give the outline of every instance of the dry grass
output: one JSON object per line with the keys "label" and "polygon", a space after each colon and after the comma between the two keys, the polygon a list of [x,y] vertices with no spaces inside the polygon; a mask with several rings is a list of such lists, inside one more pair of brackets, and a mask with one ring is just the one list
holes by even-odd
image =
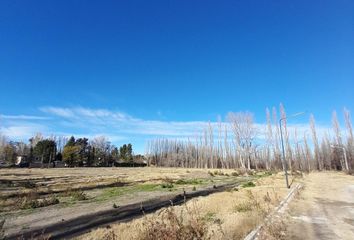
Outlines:
{"label": "dry grass", "polygon": [[142,218],[134,220],[130,222],[111,225],[109,229],[105,228],[100,228],[82,236],[78,239],[102,239],[111,235],[115,237],[110,239],[133,239],[137,240],[144,239],[241,239],[246,235],[254,228],[261,223],[267,213],[273,209],[285,195],[287,190],[284,186],[282,175],[274,175],[269,177],[260,179],[255,182],[256,187],[248,188],[241,188],[237,191],[218,193],[205,197],[201,197],[192,200],[181,206],[176,206],[160,210],[155,213],[146,215]]}
{"label": "dry grass", "polygon": [[201,217],[197,208],[189,208],[186,204],[181,210],[177,212],[175,208],[171,207],[165,209],[160,212],[159,218],[150,218],[145,222],[143,223],[139,238],[147,240],[163,239],[176,240],[189,240],[206,239],[210,239],[210,236],[207,235],[207,224],[206,220]]}
{"label": "dry grass", "polygon": [[217,170],[217,175],[213,177],[209,175],[208,171],[216,172],[214,169],[155,168],[151,167],[145,168],[73,168],[51,169],[0,169],[0,217],[5,217],[9,219],[4,226],[6,234],[15,234],[22,231],[24,225],[26,230],[56,223],[63,219],[67,220],[85,215],[92,210],[97,211],[104,211],[114,206],[118,207],[132,203],[144,201],[166,195],[170,192],[194,191],[202,189],[208,186],[219,185],[244,180],[243,174],[248,175],[247,171],[242,171],[230,169]]}
{"label": "dry grass", "polygon": [[263,240],[284,240],[288,239],[286,234],[287,232],[287,226],[283,219],[279,218],[274,219],[271,221],[265,224],[262,229],[258,238],[258,239]]}
{"label": "dry grass", "polygon": [[5,232],[3,228],[5,223],[5,218],[4,220],[0,220],[0,240],[6,239],[5,238]]}

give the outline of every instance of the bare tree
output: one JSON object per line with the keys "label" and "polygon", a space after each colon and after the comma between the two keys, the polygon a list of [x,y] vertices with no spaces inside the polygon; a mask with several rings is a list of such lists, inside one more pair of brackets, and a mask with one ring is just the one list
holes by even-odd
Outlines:
{"label": "bare tree", "polygon": [[235,137],[236,142],[238,143],[238,147],[240,147],[242,152],[241,155],[246,156],[240,162],[242,167],[245,167],[245,164],[244,160],[246,157],[247,163],[247,168],[251,170],[251,150],[254,139],[256,136],[256,128],[254,127],[253,120],[253,114],[248,112],[245,112],[233,113],[232,112],[228,114],[228,118],[231,124]]}
{"label": "bare tree", "polygon": [[289,168],[291,171],[292,167],[292,151],[289,140],[289,135],[288,131],[287,126],[286,114],[284,106],[281,104],[280,103],[280,108],[281,118],[283,118],[284,119],[282,123],[283,123],[284,135],[285,139],[286,153],[286,158],[288,162]]}
{"label": "bare tree", "polygon": [[315,122],[315,120],[313,114],[311,114],[310,117],[310,126],[312,133],[312,138],[314,146],[314,154],[315,160],[317,164],[317,168],[318,170],[322,170],[322,166],[320,158],[320,151],[319,146],[316,129]]}
{"label": "bare tree", "polygon": [[350,112],[345,107],[344,110],[344,117],[346,126],[347,134],[347,148],[349,165],[350,165],[353,170],[354,166],[354,139],[352,127]]}
{"label": "bare tree", "polygon": [[[341,132],[339,122],[338,120],[336,111],[333,111],[332,116],[332,124],[333,130],[335,134],[335,144],[340,147],[343,147],[342,140]],[[342,156],[337,156],[340,160],[341,167],[343,170],[346,169],[346,165],[344,160]],[[342,155],[342,154],[335,150],[334,152],[337,154]]]}

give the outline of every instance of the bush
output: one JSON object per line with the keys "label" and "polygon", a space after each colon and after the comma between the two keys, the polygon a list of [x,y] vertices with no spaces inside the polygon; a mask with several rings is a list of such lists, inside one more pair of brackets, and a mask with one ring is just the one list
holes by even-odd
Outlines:
{"label": "bush", "polygon": [[82,191],[76,190],[78,191],[73,191],[71,194],[72,199],[79,201],[87,200],[88,199],[86,194]]}
{"label": "bush", "polygon": [[257,198],[256,198],[250,190],[247,190],[247,200],[234,206],[234,211],[239,212],[247,212],[249,211],[256,210],[261,213],[264,214],[265,212]]}
{"label": "bush", "polygon": [[78,189],[77,190],[67,189],[64,195],[64,196],[69,197],[73,198],[71,199],[75,201],[80,201],[87,200],[88,198],[86,194],[82,191]]}
{"label": "bush", "polygon": [[59,203],[59,199],[53,193],[50,197],[42,199],[38,199],[38,194],[35,192],[31,192],[29,193],[23,197],[17,200],[17,207],[21,209],[37,208],[44,207],[57,204]]}

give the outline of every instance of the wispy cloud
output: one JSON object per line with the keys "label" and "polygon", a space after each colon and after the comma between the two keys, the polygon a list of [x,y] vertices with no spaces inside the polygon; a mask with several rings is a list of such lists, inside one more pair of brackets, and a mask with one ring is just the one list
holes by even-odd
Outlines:
{"label": "wispy cloud", "polygon": [[2,115],[1,113],[0,118],[0,119],[4,119],[17,120],[47,120],[50,118],[41,116],[21,115]]}
{"label": "wispy cloud", "polygon": [[[145,140],[155,138],[192,139],[203,134],[203,130],[208,126],[209,122],[205,121],[174,121],[148,120],[135,117],[123,112],[104,109],[96,109],[80,107],[67,108],[48,106],[39,108],[40,116],[14,115],[1,115],[2,121],[2,126],[0,126],[0,131],[11,138],[25,140],[39,132],[47,136],[51,135],[68,136],[74,135],[78,137],[85,137],[92,138],[103,135],[113,142],[119,144],[124,141],[135,142],[139,142],[142,150]],[[299,141],[305,133],[310,139],[311,131],[308,124],[288,124],[288,129],[291,136],[291,141],[294,141],[294,134],[296,128]],[[263,123],[256,123],[256,126],[259,131],[257,137],[260,142],[264,141],[266,137],[266,125]],[[322,126],[318,125],[317,130],[319,138],[325,135],[328,131],[328,126]],[[210,122],[214,129],[215,139],[217,139],[217,122]],[[232,138],[232,133],[230,132],[228,137]],[[220,124],[228,124],[224,122]],[[276,130],[274,125],[274,132]]]}
{"label": "wispy cloud", "polygon": [[42,107],[44,108],[40,108],[40,110],[46,113],[51,113],[58,116],[63,117],[74,117],[74,115],[72,111],[70,111],[72,110],[68,108],[64,108],[48,107]]}
{"label": "wispy cloud", "polygon": [[105,109],[94,109],[78,107],[74,108],[43,107],[39,109],[45,113],[58,117],[62,120],[61,123],[67,127],[71,126],[78,128],[88,128],[92,131],[101,131],[106,129],[112,132],[118,132],[127,134],[146,135],[176,136],[187,135],[192,135],[203,128],[206,124],[206,122],[198,121],[177,122],[171,121],[163,121],[145,120],[137,118],[123,112],[113,111]]}
{"label": "wispy cloud", "polygon": [[26,141],[27,140],[31,137],[37,133],[44,133],[48,132],[49,129],[45,126],[37,124],[29,123],[21,123],[17,124],[14,124],[10,126],[5,126],[0,128],[0,132],[4,135],[14,139]]}

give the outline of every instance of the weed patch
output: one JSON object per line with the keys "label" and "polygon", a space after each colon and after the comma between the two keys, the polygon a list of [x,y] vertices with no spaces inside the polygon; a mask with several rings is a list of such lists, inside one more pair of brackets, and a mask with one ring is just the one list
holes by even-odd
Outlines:
{"label": "weed patch", "polygon": [[18,199],[17,198],[16,204],[15,204],[18,209],[31,209],[37,208],[44,207],[57,204],[59,203],[59,199],[53,193],[50,197],[42,199],[39,199],[38,196],[37,192],[33,191],[26,195]]}
{"label": "weed patch", "polygon": [[245,183],[241,186],[244,188],[248,188],[257,186],[251,181],[249,182]]}
{"label": "weed patch", "polygon": [[174,188],[174,185],[171,183],[165,183],[161,184],[161,187],[164,188],[170,189]]}

